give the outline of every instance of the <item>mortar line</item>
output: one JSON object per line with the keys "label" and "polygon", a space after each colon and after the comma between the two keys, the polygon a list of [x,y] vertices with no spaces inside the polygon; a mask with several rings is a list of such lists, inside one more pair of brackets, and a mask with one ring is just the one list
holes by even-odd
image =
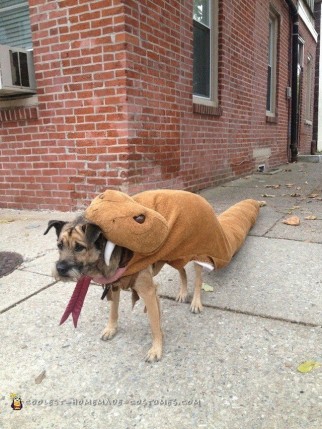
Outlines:
{"label": "mortar line", "polygon": [[53,282],[29,295],[14,303],[7,307],[7,308],[0,310],[0,314],[2,314],[6,312],[25,301],[41,292],[54,285],[58,282],[56,281]]}
{"label": "mortar line", "polygon": [[[214,305],[208,304],[203,304],[203,307],[210,308],[224,312],[229,312],[242,315],[255,317],[265,319],[277,321],[285,323],[294,324],[309,327],[321,327],[321,325],[316,323],[297,321],[291,319],[287,319],[282,317],[266,315],[265,314],[255,313],[245,310],[240,310],[227,307],[222,307]],[[173,297],[169,296],[160,294],[159,297],[165,299],[173,301],[177,300]]]}

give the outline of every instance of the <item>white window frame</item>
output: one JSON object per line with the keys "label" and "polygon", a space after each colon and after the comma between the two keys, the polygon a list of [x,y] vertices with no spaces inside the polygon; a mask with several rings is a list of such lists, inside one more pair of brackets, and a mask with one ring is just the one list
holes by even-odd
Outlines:
{"label": "white window frame", "polygon": [[[26,107],[32,107],[38,105],[38,98],[37,94],[32,95],[28,94],[23,94],[25,95],[7,97],[9,98],[0,99],[0,108],[5,108]],[[27,7],[29,10],[29,3],[30,2],[26,1],[21,2],[21,3],[0,8],[0,13],[3,12],[12,11]],[[29,47],[28,45],[28,50],[32,50],[32,41]],[[0,43],[4,43],[1,41],[0,39]]]}
{"label": "white window frame", "polygon": [[306,2],[312,14],[313,12],[314,14],[314,5],[315,1],[313,0],[306,0]]}
{"label": "white window frame", "polygon": [[210,42],[210,64],[209,83],[210,93],[209,97],[202,96],[193,94],[193,103],[200,104],[208,106],[217,107],[218,105],[218,0],[209,0],[209,5],[210,9],[209,16]]}
{"label": "white window frame", "polygon": [[[271,67],[271,74],[270,85],[267,89],[266,98],[266,115],[270,117],[275,117],[276,115],[277,86],[277,44],[279,28],[279,17],[275,11],[272,8],[269,13],[269,23],[268,52],[268,67]],[[267,105],[268,91],[270,98],[270,105],[268,110]]]}
{"label": "white window frame", "polygon": [[308,125],[312,125],[312,115],[313,109],[312,105],[314,76],[313,59],[313,57],[310,53],[307,57],[306,68],[306,87],[305,108],[305,123]]}

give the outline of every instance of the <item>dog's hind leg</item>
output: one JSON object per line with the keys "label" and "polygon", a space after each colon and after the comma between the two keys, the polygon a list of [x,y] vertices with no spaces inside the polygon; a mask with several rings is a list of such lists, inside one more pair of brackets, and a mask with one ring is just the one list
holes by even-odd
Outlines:
{"label": "dog's hind leg", "polygon": [[202,311],[203,307],[201,301],[201,297],[202,279],[202,275],[203,267],[201,266],[196,263],[194,263],[195,273],[195,287],[190,309],[192,313],[198,313]]}
{"label": "dog's hind leg", "polygon": [[153,338],[152,346],[146,356],[146,361],[151,362],[160,360],[162,355],[162,346],[163,336],[161,328],[161,316],[159,299],[157,295],[157,288],[153,281],[153,272],[151,267],[149,267],[139,273],[135,282],[134,288],[138,294],[144,301],[149,319],[152,333],[152,340]]}
{"label": "dog's hind leg", "polygon": [[120,296],[120,288],[118,287],[114,289],[112,285],[111,296],[111,300],[108,324],[107,325],[102,333],[101,338],[103,340],[108,340],[112,339],[115,335],[117,331],[118,323],[118,311]]}
{"label": "dog's hind leg", "polygon": [[176,299],[177,302],[186,302],[188,293],[187,284],[187,276],[186,271],[184,268],[177,270],[179,271],[180,279],[180,289]]}

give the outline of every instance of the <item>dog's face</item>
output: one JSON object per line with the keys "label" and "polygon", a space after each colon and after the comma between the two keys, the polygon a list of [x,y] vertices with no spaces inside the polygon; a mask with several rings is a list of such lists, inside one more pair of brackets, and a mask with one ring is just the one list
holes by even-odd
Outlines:
{"label": "dog's face", "polygon": [[107,241],[103,235],[99,227],[88,222],[81,216],[70,222],[53,220],[48,222],[48,227],[44,234],[47,234],[50,229],[54,226],[57,236],[57,244],[59,252],[59,258],[55,265],[53,274],[56,279],[65,281],[76,280],[84,276],[88,276],[93,278],[102,279],[101,283],[114,275],[118,269],[126,264],[132,256],[131,252],[119,246],[115,246],[110,257],[108,265],[105,262],[104,254]]}

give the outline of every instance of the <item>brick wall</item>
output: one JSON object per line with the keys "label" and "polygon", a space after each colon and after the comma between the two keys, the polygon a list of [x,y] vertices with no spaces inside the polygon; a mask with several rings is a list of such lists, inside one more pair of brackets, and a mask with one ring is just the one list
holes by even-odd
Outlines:
{"label": "brick wall", "polygon": [[[195,191],[253,171],[261,162],[271,168],[287,161],[289,103],[284,91],[289,84],[290,36],[289,12],[284,0],[271,0],[282,22],[278,45],[279,66],[278,77],[277,121],[269,122],[266,117],[266,90],[268,23],[269,3],[261,1],[221,1],[219,15],[219,94],[220,106],[215,115],[202,113],[192,102],[192,0],[181,2],[170,0],[107,0],[89,2],[84,0],[29,0],[38,91],[38,103],[36,108],[0,110],[2,120],[0,131],[0,186],[2,207],[71,209],[83,207],[99,192],[107,187],[117,188],[131,193],[145,189],[164,187],[182,188]],[[307,142],[300,149],[307,150]]]}
{"label": "brick wall", "polygon": [[29,0],[38,97],[37,112],[30,119],[28,109],[11,109],[11,114],[2,111],[1,134],[1,173],[0,180],[1,200],[0,205],[4,207],[72,209],[81,206],[102,188],[121,186],[127,167],[127,135],[126,76],[124,7],[120,1],[79,1],[67,0],[57,1]]}
{"label": "brick wall", "polygon": [[273,167],[287,161],[288,115],[288,102],[285,96],[286,88],[289,84],[288,64],[290,56],[289,35],[289,12],[285,3],[277,0],[272,2],[279,13],[283,22],[278,47],[280,62],[278,82],[278,118],[276,123],[267,122],[266,111],[268,16],[270,5],[266,2],[220,2],[219,91],[221,115],[205,115],[192,112],[192,1],[183,2],[157,1],[130,2],[126,9],[128,30],[133,37],[129,49],[129,66],[132,70],[131,86],[129,96],[131,132],[129,140],[130,166],[128,181],[129,189],[134,192],[149,187],[181,187],[191,190],[196,190],[254,170],[261,163],[266,163],[267,167]]}

